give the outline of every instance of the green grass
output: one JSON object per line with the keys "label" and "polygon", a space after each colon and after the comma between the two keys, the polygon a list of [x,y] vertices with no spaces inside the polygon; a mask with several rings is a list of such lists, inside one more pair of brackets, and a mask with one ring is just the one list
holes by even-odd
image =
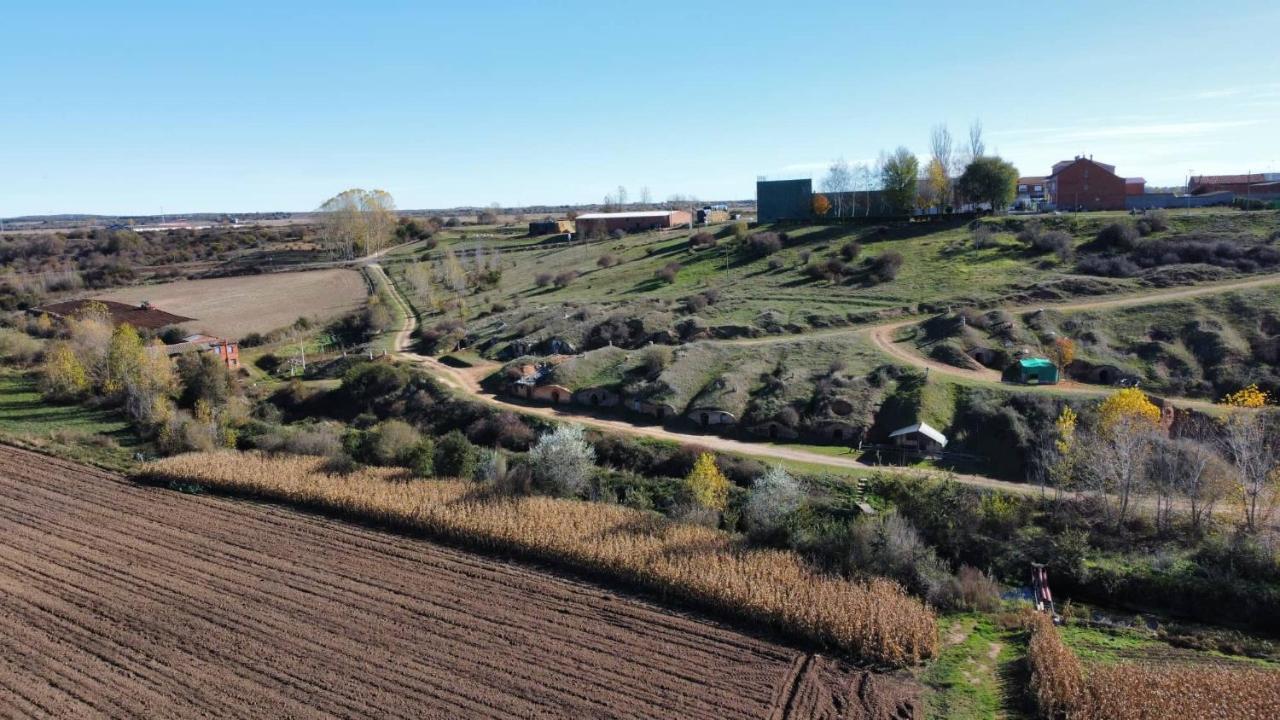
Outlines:
{"label": "green grass", "polygon": [[943,649],[938,659],[927,666],[918,678],[927,688],[925,700],[928,707],[925,716],[958,720],[1030,717],[1025,714],[1023,696],[1025,685],[1025,641],[1021,631],[1000,630],[989,615],[964,614],[947,616],[940,619],[940,633],[943,640]]}
{"label": "green grass", "polygon": [[0,371],[0,440],[78,461],[115,469],[124,469],[132,463],[132,454],[142,448],[125,417],[115,409],[95,409],[78,405],[49,403],[40,395],[34,375],[3,367]]}

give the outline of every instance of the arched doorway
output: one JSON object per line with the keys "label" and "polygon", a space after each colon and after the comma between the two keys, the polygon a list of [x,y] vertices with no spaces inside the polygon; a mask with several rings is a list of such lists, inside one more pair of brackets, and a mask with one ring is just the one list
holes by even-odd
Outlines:
{"label": "arched doorway", "polygon": [[554,404],[559,404],[560,400],[560,395],[558,391],[553,391],[551,395],[552,400]]}
{"label": "arched doorway", "polygon": [[707,427],[709,424],[709,416],[707,412],[703,412],[700,417],[702,426]]}
{"label": "arched doorway", "polygon": [[837,440],[843,440],[843,432],[841,428],[834,428],[831,433],[832,439]]}

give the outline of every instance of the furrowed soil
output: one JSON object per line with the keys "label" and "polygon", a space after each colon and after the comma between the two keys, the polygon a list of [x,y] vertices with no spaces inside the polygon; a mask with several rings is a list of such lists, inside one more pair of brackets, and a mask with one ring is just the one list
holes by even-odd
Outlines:
{"label": "furrowed soil", "polygon": [[917,716],[914,687],[904,681],[879,675],[546,571],[273,506],[139,486],[117,475],[7,447],[0,447],[0,717],[433,717],[908,718]]}

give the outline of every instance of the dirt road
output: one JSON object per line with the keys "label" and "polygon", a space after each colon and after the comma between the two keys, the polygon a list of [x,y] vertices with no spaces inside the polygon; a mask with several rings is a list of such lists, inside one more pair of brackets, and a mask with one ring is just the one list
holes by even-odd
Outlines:
{"label": "dirt road", "polygon": [[119,476],[0,445],[0,717],[379,717],[495,718],[532,717],[808,718],[839,706],[853,718],[894,717],[912,695],[908,685],[575,580],[378,531],[258,504],[137,486]]}
{"label": "dirt road", "polygon": [[[637,425],[625,420],[597,416],[577,407],[528,405],[489,393],[482,388],[481,381],[499,367],[495,362],[468,368],[457,368],[446,365],[434,358],[404,350],[412,345],[412,335],[418,323],[393,282],[387,281],[405,312],[406,322],[394,340],[401,358],[420,364],[447,385],[484,403],[525,415],[572,422],[585,426],[632,436],[699,445],[714,450],[770,459],[786,460],[838,468],[916,475],[925,474],[944,475],[938,471],[870,465],[852,456],[834,456],[763,442],[743,442],[716,435],[677,432],[657,425]],[[999,384],[999,375],[993,371],[974,371],[957,368],[928,359],[897,343],[892,342],[893,331],[917,320],[901,320],[882,325],[843,331],[864,333],[884,351],[905,364],[967,379]],[[1039,494],[1041,490],[1035,486],[971,474],[945,474],[963,484],[1025,495]],[[1146,300],[1165,299],[1280,283],[1280,275],[1208,288],[1191,288],[1148,296]],[[1139,298],[1113,298],[1094,305],[1083,303],[1075,304],[1072,309],[1109,305],[1134,304],[1143,301]],[[1072,383],[1057,387],[1084,394],[1101,394],[1101,391]],[[1200,400],[1176,399],[1178,405],[1207,408],[1212,405]],[[375,263],[370,268],[385,275],[385,271]]]}

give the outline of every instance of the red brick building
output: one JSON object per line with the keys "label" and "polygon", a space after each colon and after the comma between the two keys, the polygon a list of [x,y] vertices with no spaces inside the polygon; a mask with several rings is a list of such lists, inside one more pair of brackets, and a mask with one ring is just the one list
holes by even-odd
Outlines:
{"label": "red brick building", "polygon": [[1049,199],[1059,210],[1126,210],[1126,195],[1145,193],[1145,181],[1136,177],[1133,183],[1115,173],[1115,166],[1094,161],[1091,157],[1078,156],[1072,160],[1059,162],[1053,166],[1053,171],[1044,182]]}
{"label": "red brick building", "polygon": [[600,232],[609,233],[619,229],[628,232],[639,232],[651,230],[666,229],[689,225],[693,218],[688,211],[645,211],[602,213],[588,213],[580,215],[576,218],[576,226],[580,235],[587,236]]}

